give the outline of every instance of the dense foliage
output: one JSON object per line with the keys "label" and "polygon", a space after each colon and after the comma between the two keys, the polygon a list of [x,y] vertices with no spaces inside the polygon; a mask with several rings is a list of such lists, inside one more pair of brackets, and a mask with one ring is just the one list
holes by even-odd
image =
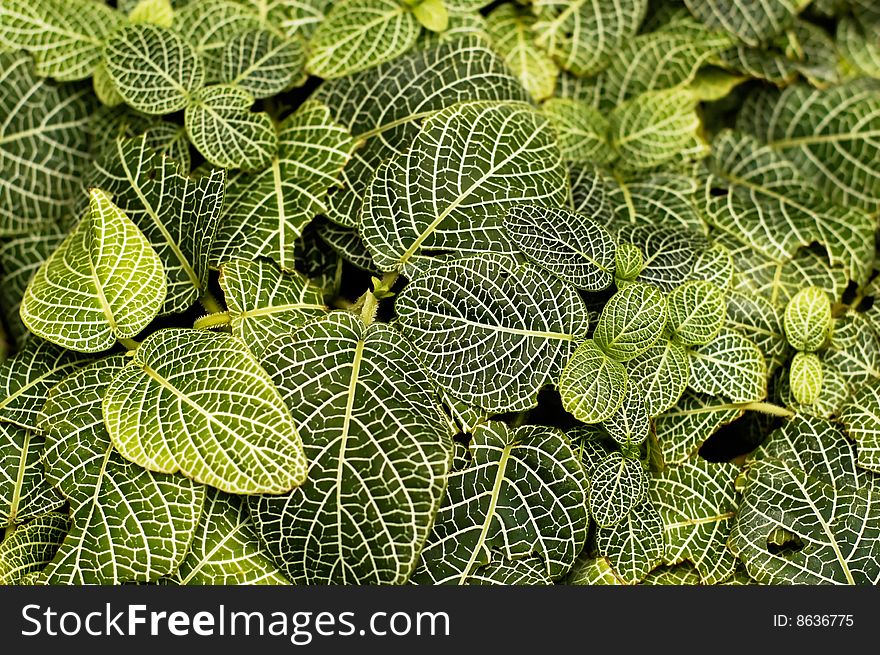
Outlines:
{"label": "dense foliage", "polygon": [[0,369],[0,583],[345,584],[877,584],[880,580],[880,323],[875,238],[880,205],[880,5],[872,0],[574,0],[118,0],[0,0],[0,295],[6,350]]}

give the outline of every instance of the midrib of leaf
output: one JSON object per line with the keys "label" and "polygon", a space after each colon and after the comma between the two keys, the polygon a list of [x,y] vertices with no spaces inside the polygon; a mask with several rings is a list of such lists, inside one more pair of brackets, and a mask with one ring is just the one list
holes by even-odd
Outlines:
{"label": "midrib of leaf", "polygon": [[508,443],[503,449],[499,462],[491,494],[490,504],[477,542],[472,550],[471,556],[458,581],[458,585],[464,585],[474,565],[481,550],[484,546],[493,519],[495,514],[497,504],[510,456],[514,447],[514,443]]}
{"label": "midrib of leaf", "polygon": [[402,6],[398,6],[393,12],[389,12],[384,14],[380,14],[380,17],[362,25],[358,26],[361,31],[356,31],[335,43],[332,50],[337,50],[342,47],[348,45],[351,41],[363,38],[363,33],[367,32],[374,27],[375,27],[391,20],[398,15],[403,15],[406,11]]}
{"label": "midrib of leaf", "polygon": [[298,310],[306,310],[310,309],[323,310],[327,309],[326,305],[305,303],[294,303],[290,304],[273,305],[266,307],[261,307],[250,310],[246,310],[239,313],[238,317],[243,319],[260,316],[264,316],[287,311]]}
{"label": "midrib of leaf", "polygon": [[614,172],[614,178],[623,194],[629,217],[629,223],[633,224],[635,221],[636,212],[632,197],[631,191],[623,178],[618,172]]}
{"label": "midrib of leaf", "polygon": [[18,512],[18,508],[21,498],[21,489],[23,485],[27,455],[29,450],[31,438],[31,430],[26,430],[19,460],[19,464],[16,476],[16,480],[13,491],[8,518],[8,523],[4,533],[4,539],[9,537],[15,531],[16,527],[15,523]]}
{"label": "midrib of leaf", "polygon": [[243,523],[239,522],[230,532],[223,536],[217,544],[201,558],[186,577],[181,579],[181,585],[185,586],[211,561],[211,557],[243,530]]}
{"label": "midrib of leaf", "polygon": [[[90,273],[96,289],[96,293],[103,312],[112,330],[115,336],[117,329],[117,324],[112,310],[108,302],[102,286],[99,280],[90,251],[87,255],[89,263]],[[91,231],[92,227],[90,224],[89,228]]]}
{"label": "midrib of leaf", "polygon": [[428,110],[426,111],[410,114],[357,135],[352,136],[360,142],[355,145],[355,150],[361,146],[362,142],[379,135],[398,126],[413,122],[423,118],[426,118],[437,112],[435,110]]}
{"label": "midrib of leaf", "polygon": [[853,133],[849,132],[833,134],[796,137],[774,141],[768,141],[766,145],[776,148],[785,148],[822,143],[835,143],[843,141],[858,141],[880,137],[880,130],[871,130],[861,133]]}
{"label": "midrib of leaf", "polygon": [[202,284],[200,279],[196,274],[194,269],[186,257],[180,249],[179,245],[174,239],[160,219],[155,209],[147,199],[128,166],[127,162],[120,151],[120,160],[127,177],[128,181],[154,223],[161,233],[167,244],[171,247],[172,251],[189,278],[192,286],[200,292],[202,288]]}
{"label": "midrib of leaf", "polygon": [[703,517],[695,519],[690,519],[664,524],[664,529],[667,530],[700,525],[719,522],[733,518],[737,515],[735,511],[732,511],[709,517]]}
{"label": "midrib of leaf", "polygon": [[[10,401],[15,400],[25,392],[48,377],[56,372],[65,368],[71,365],[71,361],[53,368],[27,383],[1,401],[0,402],[0,411],[8,405]],[[13,421],[9,421],[15,424],[20,425]]]}
{"label": "midrib of leaf", "polygon": [[[340,561],[343,561],[342,526],[342,481],[345,463],[345,456],[358,381],[365,343],[365,334],[357,342],[353,359],[342,429],[336,475],[336,505],[335,509],[337,524],[337,548]],[[345,584],[346,568],[341,566],[343,584]]]}
{"label": "midrib of leaf", "polygon": [[[440,316],[442,318],[449,318],[456,322],[475,327],[482,328],[488,328],[494,331],[502,333],[528,337],[533,337],[574,341],[575,337],[573,335],[562,333],[537,331],[514,328],[496,324],[490,325],[484,324],[459,317],[454,317]],[[439,317],[439,315],[428,312],[424,313]]]}
{"label": "midrib of leaf", "polygon": [[[45,118],[38,127],[31,128],[17,132],[5,134],[0,134],[0,145],[2,145],[33,136],[39,136],[46,131]],[[82,120],[59,123],[52,123],[51,127],[52,131],[57,131],[82,127]],[[14,116],[17,108],[13,110],[12,116]]]}
{"label": "midrib of leaf", "polygon": [[[421,233],[410,247],[401,257],[399,261],[402,266],[418,251],[422,244],[437,228],[450,213],[456,209],[471,193],[511,160],[529,146],[538,136],[540,130],[535,130],[519,148],[512,152],[499,163],[491,167],[488,171],[450,203],[430,225]],[[507,124],[511,120],[511,116],[507,116],[497,133],[502,133]]]}
{"label": "midrib of leaf", "polygon": [[279,251],[280,265],[283,270],[289,270],[291,267],[287,260],[285,242],[287,220],[285,208],[284,198],[280,167],[280,157],[277,156],[272,159],[271,167],[273,176],[273,182],[276,196],[278,200],[279,224]]}

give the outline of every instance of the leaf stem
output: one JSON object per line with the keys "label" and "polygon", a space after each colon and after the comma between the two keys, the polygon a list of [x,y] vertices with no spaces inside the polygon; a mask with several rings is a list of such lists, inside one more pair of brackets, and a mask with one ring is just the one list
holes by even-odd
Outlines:
{"label": "leaf stem", "polygon": [[231,321],[231,316],[227,310],[202,316],[196,319],[193,325],[194,329],[212,329],[222,327],[229,324]]}
{"label": "leaf stem", "polygon": [[122,338],[117,338],[118,342],[125,347],[128,351],[133,351],[137,350],[140,345],[139,342],[132,339]]}
{"label": "leaf stem", "polygon": [[767,402],[752,402],[737,404],[735,406],[748,411],[755,411],[774,416],[785,418],[793,418],[795,413],[787,408]]}
{"label": "leaf stem", "polygon": [[199,300],[206,311],[210,314],[218,314],[224,312],[224,308],[210,290],[206,289]]}
{"label": "leaf stem", "polygon": [[10,521],[10,523],[5,527],[3,538],[0,542],[1,543],[11,537],[15,531],[17,527],[14,521]]}
{"label": "leaf stem", "polygon": [[366,326],[370,326],[375,319],[378,308],[379,299],[370,291],[366,291],[364,298],[364,302],[361,311],[361,318]]}

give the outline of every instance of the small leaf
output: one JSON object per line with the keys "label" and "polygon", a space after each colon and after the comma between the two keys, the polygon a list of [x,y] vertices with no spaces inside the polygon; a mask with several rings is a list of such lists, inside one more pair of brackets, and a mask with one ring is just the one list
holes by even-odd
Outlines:
{"label": "small leaf", "polygon": [[815,353],[797,352],[792,361],[789,376],[791,391],[798,403],[810,405],[817,401],[822,391],[823,381],[824,376],[822,362]]}
{"label": "small leaf", "polygon": [[690,366],[688,354],[684,347],[666,339],[661,339],[642,354],[625,363],[627,377],[630,384],[638,388],[649,416],[654,417],[664,412],[675,404],[686,390],[690,375]]}
{"label": "small leaf", "polygon": [[696,347],[690,351],[691,374],[689,384],[694,390],[713,395],[718,395],[728,398],[735,403],[744,403],[763,399],[767,392],[765,360],[760,350],[747,338],[733,330],[723,329],[714,340],[705,345]]}
{"label": "small leaf", "polygon": [[561,374],[559,381],[559,388],[564,408],[582,422],[590,424],[599,423],[608,419],[614,414],[623,402],[628,382],[626,372],[622,364],[610,358],[591,340],[586,340],[574,352]]}
{"label": "small leaf", "polygon": [[713,340],[720,331],[724,323],[727,308],[724,296],[719,288],[714,283],[696,280],[688,282],[673,290],[668,297],[668,323],[674,339],[683,345],[690,346],[706,344]]}
{"label": "small leaf", "polygon": [[591,516],[600,528],[607,528],[615,526],[626,518],[632,510],[644,500],[647,492],[647,477],[640,460],[625,458],[616,452],[610,454],[595,468],[590,477],[588,502]]}
{"label": "small leaf", "polygon": [[108,349],[119,339],[130,339],[143,330],[159,312],[166,297],[166,278],[160,258],[134,223],[101,190],[92,189],[90,196],[90,212],[40,268],[26,290],[21,307],[21,316],[25,325],[35,334],[67,348],[81,352],[97,352]]}
{"label": "small leaf", "polygon": [[640,249],[633,244],[624,242],[618,245],[615,255],[615,281],[619,289],[624,287],[627,283],[635,281],[643,269],[644,265],[644,258]]}
{"label": "small leaf", "polygon": [[[276,388],[239,339],[229,335],[182,329],[165,329],[154,333],[141,344],[129,365],[115,376],[104,397],[104,416],[113,444],[122,456],[152,471],[170,473],[181,471],[184,475],[231,493],[283,493],[302,483],[306,477],[307,465],[299,436]],[[201,455],[208,446],[214,455],[208,461]]]}
{"label": "small leaf", "polygon": [[135,24],[123,27],[112,34],[104,46],[104,64],[108,74],[118,92],[129,106],[148,114],[168,114],[182,109],[187,106],[191,95],[203,86],[205,78],[205,72],[198,54],[190,43],[168,28],[147,24]]}
{"label": "small leaf", "polygon": [[611,285],[615,256],[615,240],[603,226],[581,214],[562,209],[549,208],[532,205],[514,205],[504,219],[504,225],[511,239],[523,253],[538,265],[577,287],[588,291],[600,291]]}
{"label": "small leaf", "polygon": [[234,86],[219,85],[206,88],[192,95],[186,107],[185,120],[187,132],[193,144],[210,163],[222,168],[238,168],[246,170],[260,170],[267,167],[278,150],[278,137],[271,119],[267,113],[249,111],[255,99],[248,91]]}
{"label": "small leaf", "polygon": [[599,527],[596,532],[596,549],[607,560],[613,568],[615,577],[626,584],[635,584],[640,581],[661,562],[664,555],[664,542],[663,521],[651,501],[647,499],[631,510],[624,520],[612,527]]}
{"label": "small leaf", "polygon": [[422,26],[434,32],[443,32],[449,27],[449,16],[443,0],[423,0],[411,8],[413,14]]}
{"label": "small leaf", "polygon": [[129,20],[133,23],[148,23],[158,25],[164,27],[171,27],[173,22],[174,15],[174,11],[171,0],[139,0],[132,10],[129,13]]}
{"label": "small leaf", "polygon": [[816,287],[808,287],[800,291],[792,297],[786,307],[784,317],[784,327],[787,340],[792,347],[800,351],[813,352],[819,349],[827,339],[832,325],[831,302],[823,289]]}
{"label": "small leaf", "polygon": [[625,394],[622,403],[612,415],[602,423],[602,426],[615,441],[623,448],[637,447],[647,439],[650,429],[650,421],[641,385],[633,384],[633,379],[628,379]]}
{"label": "small leaf", "polygon": [[223,59],[221,81],[238,87],[248,92],[258,99],[272,96],[285,90],[302,78],[305,55],[303,46],[299,39],[282,39],[266,29],[241,32],[227,42]]}
{"label": "small leaf", "polygon": [[666,323],[667,305],[666,299],[660,291],[648,285],[634,283],[615,293],[605,306],[601,314],[593,337],[597,346],[611,358],[623,362],[645,353],[661,336]]}
{"label": "small leaf", "polygon": [[494,49],[499,53],[535,101],[539,102],[553,96],[555,87],[558,69],[553,59],[536,44],[532,28],[536,20],[530,13],[510,4],[502,4],[493,9],[487,17],[486,28]]}

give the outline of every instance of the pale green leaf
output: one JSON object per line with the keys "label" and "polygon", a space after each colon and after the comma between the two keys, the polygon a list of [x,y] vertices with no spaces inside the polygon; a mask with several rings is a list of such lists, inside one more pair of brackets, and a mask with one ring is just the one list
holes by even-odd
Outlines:
{"label": "pale green leaf", "polygon": [[[574,288],[529,264],[519,265],[510,258],[489,253],[437,265],[407,285],[397,298],[395,305],[401,330],[419,352],[420,357],[439,384],[453,396],[468,403],[496,412],[524,410],[535,405],[539,388],[554,382],[579,341],[585,337],[588,327],[586,308]],[[531,362],[527,368],[521,362]]]}
{"label": "pale green leaf", "polygon": [[784,315],[784,328],[787,340],[791,346],[797,350],[811,352],[818,350],[825,342],[833,325],[832,321],[831,302],[824,290],[817,287],[808,287],[795,294],[787,304]]}
{"label": "pale green leaf", "polygon": [[624,520],[634,508],[645,499],[647,492],[648,478],[641,462],[636,459],[625,458],[619,453],[615,452],[608,455],[592,472],[589,479],[588,505],[591,517],[600,528],[610,528]]}
{"label": "pale green leaf", "polygon": [[314,75],[328,79],[337,78],[366,69],[391,60],[409,50],[416,42],[420,28],[412,12],[396,0],[342,0],[331,4],[330,11],[314,32],[309,43],[310,56],[307,62],[307,69]]}
{"label": "pale green leaf", "polygon": [[467,253],[511,250],[500,222],[511,205],[528,202],[559,206],[566,202],[568,181],[553,132],[546,119],[526,105],[482,102],[458,105],[434,114],[425,121],[423,128],[407,153],[396,156],[380,166],[369,189],[360,228],[361,234],[377,265],[384,271],[400,270],[423,250]]}
{"label": "pale green leaf", "polygon": [[585,423],[599,423],[610,418],[622,404],[628,383],[626,371],[622,364],[610,358],[591,340],[587,340],[576,349],[563,370],[559,379],[559,390],[564,408],[579,420]]}
{"label": "pale green leaf", "polygon": [[720,331],[725,321],[727,309],[724,294],[714,283],[698,280],[684,283],[668,295],[668,326],[675,340],[686,346],[706,344],[713,340]]}
{"label": "pale green leaf", "polygon": [[108,73],[103,61],[99,63],[94,72],[92,81],[94,93],[102,104],[107,107],[115,107],[122,104],[126,101],[116,88],[115,84]]}
{"label": "pale green leaf", "polygon": [[17,529],[0,543],[0,585],[13,585],[22,584],[25,576],[40,572],[52,560],[56,551],[66,535],[69,527],[69,520],[65,513],[51,512],[36,518]]}
{"label": "pale green leaf", "polygon": [[631,510],[624,520],[612,527],[599,527],[596,532],[596,546],[598,551],[613,569],[614,578],[625,584],[635,584],[640,581],[661,562],[664,555],[664,530],[663,521],[651,501],[647,499]]}
{"label": "pale green leaf", "polygon": [[263,364],[278,386],[302,434],[310,464],[308,480],[289,496],[254,498],[250,508],[262,538],[292,582],[305,584],[401,584],[409,578],[440,502],[452,455],[449,426],[431,382],[419,363],[416,350],[394,329],[376,322],[367,328],[356,315],[337,311],[325,319],[311,323],[289,337],[279,339],[263,354]]}
{"label": "pale green leaf", "polygon": [[164,27],[171,27],[173,22],[174,14],[174,9],[172,5],[172,0],[139,0],[129,13],[129,20],[134,23],[149,23],[158,25]]}
{"label": "pale green leaf", "polygon": [[822,362],[815,353],[797,352],[792,360],[789,375],[789,384],[793,395],[798,402],[806,405],[810,405],[816,402],[822,391],[824,376]]}
{"label": "pale green leaf", "polygon": [[72,350],[83,352],[96,352],[107,350],[119,339],[130,339],[142,331],[159,313],[166,296],[166,278],[160,258],[134,223],[100,189],[91,189],[89,213],[38,270],[25,292],[20,311],[23,322],[33,334]]}
{"label": "pale green leaf", "polygon": [[282,39],[266,29],[246,31],[238,34],[227,43],[223,59],[221,81],[236,86],[249,92],[256,98],[265,98],[279,93],[290,87],[303,78],[303,68],[305,56],[303,45],[299,39]]}
{"label": "pale green leaf", "polygon": [[6,530],[53,510],[61,508],[64,504],[64,498],[54,489],[46,478],[41,458],[45,443],[44,435],[36,432],[4,422],[0,422],[0,525]]}
{"label": "pale green leaf", "polygon": [[[113,444],[123,457],[152,471],[170,473],[180,471],[188,477],[231,493],[283,493],[302,483],[306,477],[307,465],[299,435],[277,389],[240,340],[230,335],[183,329],[165,329],[154,333],[141,344],[129,365],[115,376],[104,397],[104,416]],[[213,456],[208,460],[201,454],[209,448]]]}
{"label": "pale green leaf", "polygon": [[861,73],[876,78],[880,78],[880,41],[877,37],[880,32],[880,23],[873,25],[862,25],[852,17],[844,16],[839,21],[837,25],[836,42],[844,58]]}
{"label": "pale green leaf", "polygon": [[150,472],[122,458],[114,449],[104,423],[102,400],[115,374],[124,369],[127,357],[116,355],[82,369],[64,379],[50,394],[44,409],[46,417],[41,426],[47,433],[44,461],[47,479],[66,497],[71,507],[71,530],[44,574],[48,584],[119,584],[129,582],[154,582],[176,570],[188,548],[204,502],[204,488],[183,477]]}
{"label": "pale green leaf", "polygon": [[772,37],[786,29],[793,21],[801,9],[809,4],[809,0],[769,0],[765,2],[752,2],[741,0],[714,0],[707,2],[703,0],[685,0],[685,4],[695,17],[711,28],[725,30],[735,35],[744,42],[753,46],[760,46]]}
{"label": "pale green leaf", "polygon": [[219,85],[206,88],[192,95],[186,107],[185,120],[187,132],[194,146],[210,163],[222,168],[237,168],[247,170],[262,170],[269,165],[279,148],[279,140],[274,124],[267,113],[250,111],[255,99],[248,91],[235,86]]}
{"label": "pale green leaf", "polygon": [[724,329],[708,344],[696,347],[689,351],[691,371],[689,385],[697,391],[713,395],[719,395],[729,399],[735,403],[742,403],[761,400],[767,395],[767,372],[766,363],[762,353],[753,342],[741,334],[731,329]]}
{"label": "pale green leaf", "polygon": [[275,338],[292,332],[314,318],[323,316],[328,312],[320,290],[298,273],[283,273],[272,264],[264,261],[233,260],[221,266],[219,280],[228,309],[232,333],[246,343],[253,354],[258,357]]}
{"label": "pale green leaf", "polygon": [[610,417],[602,422],[602,426],[614,440],[623,448],[635,448],[647,439],[650,429],[650,421],[644,393],[640,384],[633,384],[631,377],[627,382],[625,394],[622,403]]}
{"label": "pale green leaf", "polygon": [[562,156],[566,161],[578,163],[593,162],[600,164],[607,164],[615,160],[617,155],[609,144],[609,123],[607,118],[596,109],[584,102],[563,98],[551,98],[542,104],[541,109],[550,121],[557,133]]}
{"label": "pale green leaf", "polygon": [[196,51],[190,43],[169,28],[146,24],[137,24],[123,27],[113,33],[104,45],[104,66],[117,91],[131,107],[147,114],[167,114],[186,108],[192,94],[201,88],[205,79],[204,68]]}
{"label": "pale green leaf", "polygon": [[626,581],[619,577],[608,558],[602,557],[581,557],[577,561],[563,584],[577,586],[610,585],[626,585]]}
{"label": "pale green leaf", "polygon": [[524,254],[538,265],[577,287],[588,291],[600,291],[610,286],[613,280],[616,246],[614,237],[600,224],[584,215],[567,210],[530,205],[514,205],[504,219],[504,225],[510,238]]}
{"label": "pale green leaf", "polygon": [[688,354],[683,346],[663,338],[642,354],[625,363],[628,383],[638,388],[649,416],[654,417],[669,409],[679,400],[687,387],[690,375],[690,366]]}
{"label": "pale green leaf", "polygon": [[622,242],[617,247],[615,254],[615,284],[620,290],[628,283],[633,282],[637,279],[644,266],[644,257],[640,249],[633,244]]}
{"label": "pale green leaf", "polygon": [[512,4],[502,4],[491,11],[487,18],[487,32],[494,48],[502,57],[535,101],[541,101],[553,95],[556,84],[558,69],[553,59],[536,44],[533,28],[536,18],[526,11]]}
{"label": "pale green leaf", "polygon": [[634,358],[646,352],[661,337],[667,318],[667,301],[663,294],[655,288],[646,284],[632,283],[613,295],[603,309],[594,333],[594,340],[597,346],[611,358],[623,362]]}
{"label": "pale green leaf", "polygon": [[[656,586],[658,585],[671,586],[695,586],[701,584],[699,573],[693,567],[688,564],[683,564],[674,566],[662,566],[655,569],[649,573],[640,584]],[[720,584],[730,584],[728,581]]]}
{"label": "pale green leaf", "polygon": [[705,233],[705,225],[696,208],[697,183],[693,178],[680,175],[666,174],[657,174],[639,179],[625,180],[618,178],[608,181],[608,201],[617,223],[654,226],[659,225]]}
{"label": "pale green leaf", "polygon": [[734,282],[735,269],[732,254],[724,245],[716,243],[701,253],[695,262],[691,276],[696,280],[703,280],[711,283],[726,295],[732,287]]}
{"label": "pale green leaf", "polygon": [[485,567],[503,559],[520,559],[535,555],[540,558],[546,575],[553,579],[561,577],[571,568],[587,537],[586,478],[567,438],[557,429],[527,425],[513,430],[495,421],[474,431],[470,446],[473,459],[470,468],[450,474],[445,499],[437,514],[432,533],[421,555],[421,563],[412,578],[418,583],[462,584]]}

